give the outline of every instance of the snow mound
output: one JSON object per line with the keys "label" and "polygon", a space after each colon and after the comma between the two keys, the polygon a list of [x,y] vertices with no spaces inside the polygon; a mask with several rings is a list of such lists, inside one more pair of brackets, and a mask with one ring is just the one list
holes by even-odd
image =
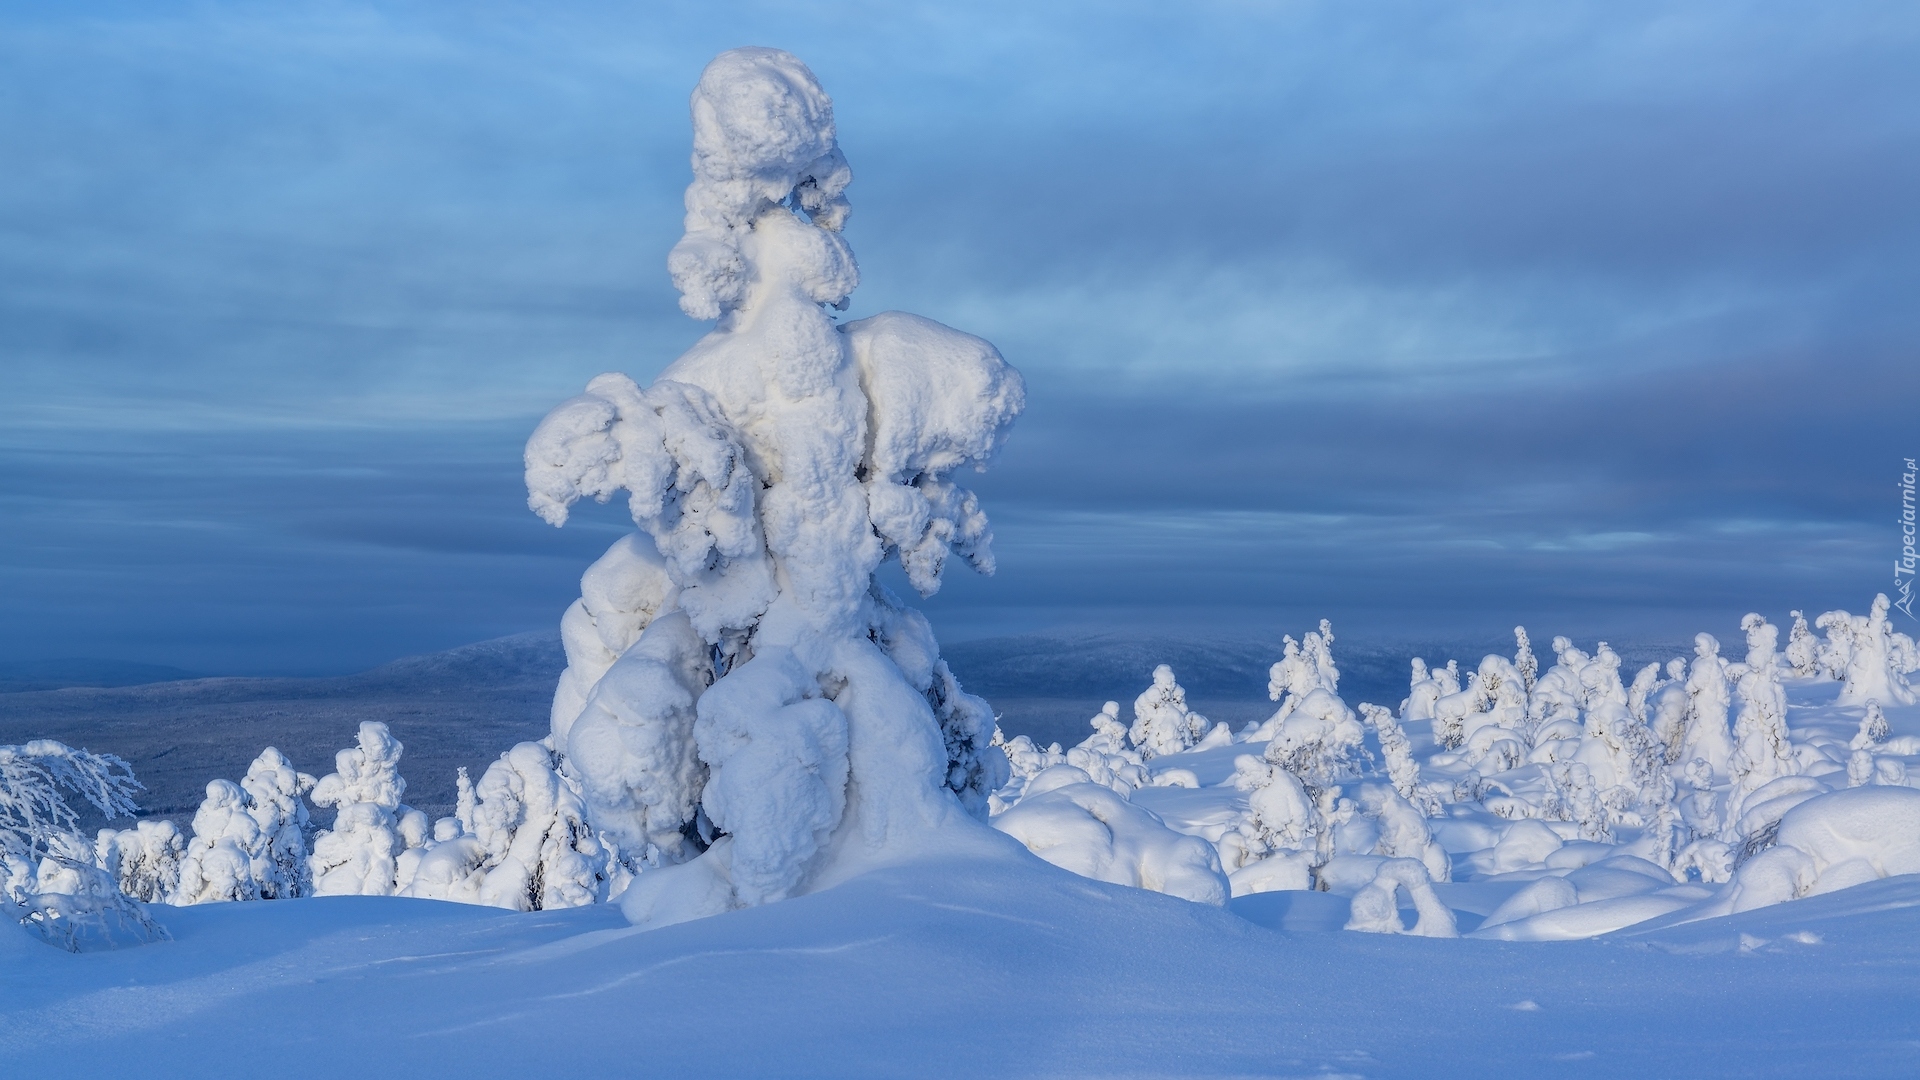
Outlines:
{"label": "snow mound", "polygon": [[994,827],[1010,835],[1046,861],[1088,878],[1160,892],[1203,904],[1224,905],[1232,890],[1212,846],[1200,839],[1171,831],[1155,814],[1126,800],[1105,786],[1086,781],[1084,773],[1070,766],[1057,766],[1038,776],[1019,805],[993,819]]}

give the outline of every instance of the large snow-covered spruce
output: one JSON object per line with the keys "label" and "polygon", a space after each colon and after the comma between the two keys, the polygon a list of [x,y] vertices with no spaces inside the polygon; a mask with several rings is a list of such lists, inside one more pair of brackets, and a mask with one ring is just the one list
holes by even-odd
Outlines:
{"label": "large snow-covered spruce", "polygon": [[626,493],[638,531],[615,544],[583,577],[581,597],[562,620],[570,665],[555,696],[551,739],[581,789],[591,819],[642,872],[624,900],[636,921],[660,922],[779,899],[837,879],[841,871],[934,844],[981,843],[988,795],[1006,781],[989,708],[956,684],[925,621],[874,579],[881,562],[896,557],[922,596],[936,591],[949,552],[991,573],[990,530],[974,496],[951,477],[989,462],[1024,403],[1023,381],[987,341],[899,312],[839,325],[828,309],[844,309],[859,272],[841,232],[850,170],[836,143],[831,101],[799,59],[774,49],[728,51],[709,64],[692,96],[694,147],[684,235],[668,259],[687,314],[719,324],[646,389],[622,374],[602,375],[540,423],[525,452],[531,508],[557,526],[577,499]]}

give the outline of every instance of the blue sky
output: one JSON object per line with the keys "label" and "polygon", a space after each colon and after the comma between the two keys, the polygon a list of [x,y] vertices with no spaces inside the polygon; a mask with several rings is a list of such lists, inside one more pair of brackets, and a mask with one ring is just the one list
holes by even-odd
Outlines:
{"label": "blue sky", "polygon": [[623,526],[611,509],[554,532],[524,510],[518,452],[537,416],[605,369],[650,378],[705,330],[679,313],[664,269],[687,176],[686,96],[708,57],[735,44],[779,45],[806,59],[836,99],[863,279],[851,315],[909,309],[992,339],[1029,376],[1031,408],[981,492],[997,525],[999,576],[955,575],[928,607],[947,638],[1088,628],[1160,635],[1296,631],[1323,614],[1359,638],[1482,637],[1525,620],[1537,633],[1672,640],[1705,628],[1730,638],[1742,611],[1864,606],[1890,583],[1899,458],[1920,452],[1920,10],[1909,4],[969,4],[144,4],[0,4],[0,551],[0,657],[116,657],[225,673],[335,671],[555,622],[585,565]]}

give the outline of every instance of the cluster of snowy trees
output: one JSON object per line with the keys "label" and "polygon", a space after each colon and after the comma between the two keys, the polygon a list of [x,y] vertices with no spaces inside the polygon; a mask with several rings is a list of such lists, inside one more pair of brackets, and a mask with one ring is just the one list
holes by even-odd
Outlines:
{"label": "cluster of snowy trees", "polygon": [[[1522,627],[1512,656],[1489,655],[1463,677],[1456,661],[1433,667],[1414,658],[1408,695],[1396,709],[1365,703],[1352,710],[1340,696],[1330,625],[1286,642],[1270,674],[1273,716],[1232,735],[1196,720],[1168,669],[1159,669],[1126,728],[1114,702],[1091,721],[1095,732],[1076,748],[1038,747],[1025,737],[1004,741],[1012,780],[991,799],[997,825],[1052,862],[1108,881],[1147,882],[1149,852],[1170,849],[1164,833],[1206,840],[1212,850],[1189,855],[1193,868],[1211,860],[1233,895],[1279,889],[1335,889],[1352,897],[1354,928],[1445,936],[1455,927],[1432,891],[1460,869],[1472,874],[1550,873],[1487,920],[1494,929],[1591,899],[1600,878],[1682,890],[1644,901],[1636,912],[1687,899],[1738,910],[1920,867],[1920,830],[1901,824],[1920,812],[1920,792],[1909,788],[1906,758],[1920,754],[1920,736],[1891,736],[1885,708],[1912,705],[1919,659],[1912,639],[1891,629],[1883,595],[1864,617],[1830,611],[1809,624],[1796,611],[1783,653],[1778,628],[1756,613],[1741,620],[1746,654],[1728,660],[1713,635],[1698,634],[1692,657],[1647,666],[1624,680],[1619,656],[1604,641],[1590,654],[1563,637],[1552,640],[1553,663],[1543,672]],[[1858,717],[1857,729],[1789,728],[1786,686],[1838,682],[1828,713]],[[1222,756],[1233,755],[1233,770],[1214,782],[1213,813],[1195,813],[1193,796],[1157,796],[1155,787],[1197,787],[1196,772]],[[1419,916],[1409,931],[1394,916],[1400,894]],[[1581,888],[1553,874],[1585,874]],[[1125,814],[1106,803],[1134,801]]]}
{"label": "cluster of snowy trees", "polygon": [[[1283,656],[1270,670],[1269,695],[1279,706],[1269,719],[1233,733],[1223,724],[1210,725],[1188,708],[1171,669],[1157,668],[1152,685],[1136,700],[1132,728],[1121,725],[1114,701],[1092,720],[1093,734],[1072,749],[1037,748],[1025,735],[1001,742],[1012,766],[1010,783],[993,796],[994,825],[1053,863],[1105,880],[1131,884],[1178,879],[1180,887],[1153,887],[1192,899],[1217,903],[1239,893],[1311,888],[1337,853],[1375,853],[1410,863],[1414,872],[1396,863],[1396,882],[1447,880],[1448,858],[1430,835],[1420,806],[1434,806],[1433,796],[1421,788],[1410,742],[1390,711],[1363,704],[1364,720],[1340,698],[1331,625],[1323,619],[1317,630],[1283,641]],[[1148,787],[1200,787],[1195,771],[1167,762],[1224,750],[1234,756],[1228,786],[1238,794],[1233,813],[1216,816],[1186,835],[1146,808],[1131,805],[1124,814],[1108,805]],[[1362,784],[1348,794],[1340,784],[1374,761],[1365,739],[1370,725],[1387,763],[1388,783]],[[1184,876],[1176,879],[1146,863],[1148,853],[1172,851],[1181,839],[1205,842],[1182,847]]]}

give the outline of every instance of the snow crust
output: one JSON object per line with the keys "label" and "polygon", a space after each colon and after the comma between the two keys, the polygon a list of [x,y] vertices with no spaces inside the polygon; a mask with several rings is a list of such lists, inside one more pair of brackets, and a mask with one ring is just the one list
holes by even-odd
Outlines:
{"label": "snow crust", "polygon": [[[1348,917],[1346,898],[1325,892],[1265,893],[1234,900],[1231,912],[1077,877],[1032,860],[945,858],[875,870],[831,891],[637,934],[611,904],[530,914],[393,897],[342,897],[163,910],[175,943],[78,957],[0,935],[0,1054],[20,1075],[123,1076],[130,1061],[151,1078],[205,1075],[205,1049],[244,1036],[276,1047],[276,1076],[354,1075],[372,1061],[400,1075],[471,1076],[644,1073],[678,1077],[1291,1076],[1680,1075],[1684,1076],[1907,1075],[1920,1031],[1920,878],[1901,877],[1729,917],[1550,945],[1338,932]],[[659,1038],[639,1052],[627,1032],[696,1030],[725,1015],[726,1038]]]}

